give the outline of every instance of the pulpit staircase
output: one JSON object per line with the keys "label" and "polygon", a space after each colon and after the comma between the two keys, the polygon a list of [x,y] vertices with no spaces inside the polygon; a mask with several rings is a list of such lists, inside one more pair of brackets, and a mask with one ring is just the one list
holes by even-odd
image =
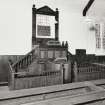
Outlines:
{"label": "pulpit staircase", "polygon": [[[9,74],[9,78],[8,85],[10,90],[25,89],[38,87],[47,86],[61,84],[63,84],[63,81],[62,70],[56,71],[55,70],[49,71],[43,70],[43,68],[39,69],[43,62],[41,61],[40,63],[40,55],[39,57],[40,48],[41,47],[37,46],[36,47],[22,58],[20,59],[16,62],[11,65],[9,63],[10,67]],[[46,63],[46,60],[45,61]]]}
{"label": "pulpit staircase", "polygon": [[39,57],[38,53],[39,49],[39,47],[37,44],[36,47],[33,49],[23,57],[12,64],[11,66],[14,72],[21,72],[25,71],[25,72],[29,70],[27,69],[31,64],[32,66],[32,62],[33,64]]}

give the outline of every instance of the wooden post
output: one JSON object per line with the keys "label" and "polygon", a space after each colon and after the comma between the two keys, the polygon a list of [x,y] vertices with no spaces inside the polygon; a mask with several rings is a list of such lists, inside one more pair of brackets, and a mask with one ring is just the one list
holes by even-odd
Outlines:
{"label": "wooden post", "polygon": [[78,71],[77,62],[74,62],[74,68],[73,66],[74,76],[74,82],[77,82],[78,80]]}
{"label": "wooden post", "polygon": [[59,41],[59,13],[58,8],[56,8],[56,12],[55,19],[57,22],[56,24],[55,22],[55,40],[58,41]]}
{"label": "wooden post", "polygon": [[65,69],[64,64],[62,64],[63,76],[63,84],[65,84]]}
{"label": "wooden post", "polygon": [[32,10],[32,48],[33,48],[36,42],[36,12],[37,8],[36,10],[35,5],[33,5]]}

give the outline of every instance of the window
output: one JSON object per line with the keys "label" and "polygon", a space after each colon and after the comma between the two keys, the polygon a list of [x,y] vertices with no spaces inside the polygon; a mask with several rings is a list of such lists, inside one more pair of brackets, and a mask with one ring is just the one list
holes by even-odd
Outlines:
{"label": "window", "polygon": [[96,39],[96,48],[99,49],[101,48],[101,43],[100,30],[100,24],[96,24],[96,29],[95,33]]}
{"label": "window", "polygon": [[41,38],[55,38],[55,16],[51,16],[39,14],[37,14],[36,17],[36,37]]}
{"label": "window", "polygon": [[103,26],[102,36],[102,40],[103,42],[102,41],[104,51],[105,49],[105,23]]}

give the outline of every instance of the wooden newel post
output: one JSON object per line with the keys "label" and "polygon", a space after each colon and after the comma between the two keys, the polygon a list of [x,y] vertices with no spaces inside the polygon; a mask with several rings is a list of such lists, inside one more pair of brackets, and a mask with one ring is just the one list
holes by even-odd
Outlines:
{"label": "wooden newel post", "polygon": [[63,84],[65,84],[65,69],[64,64],[62,64],[63,76]]}
{"label": "wooden newel post", "polygon": [[74,82],[77,82],[78,80],[78,71],[77,62],[74,62],[74,68],[73,66],[74,76]]}

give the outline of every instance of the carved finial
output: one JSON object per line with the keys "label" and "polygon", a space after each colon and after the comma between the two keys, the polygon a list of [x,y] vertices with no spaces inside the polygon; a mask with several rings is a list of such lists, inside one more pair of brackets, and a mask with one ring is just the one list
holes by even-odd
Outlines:
{"label": "carved finial", "polygon": [[64,40],[62,43],[62,47],[64,47]]}
{"label": "carved finial", "polygon": [[33,8],[35,8],[36,0],[33,0]]}
{"label": "carved finial", "polygon": [[67,40],[65,45],[68,49],[68,43]]}
{"label": "carved finial", "polygon": [[33,4],[33,8],[35,8],[35,4]]}
{"label": "carved finial", "polygon": [[56,8],[56,11],[58,11],[58,8]]}

